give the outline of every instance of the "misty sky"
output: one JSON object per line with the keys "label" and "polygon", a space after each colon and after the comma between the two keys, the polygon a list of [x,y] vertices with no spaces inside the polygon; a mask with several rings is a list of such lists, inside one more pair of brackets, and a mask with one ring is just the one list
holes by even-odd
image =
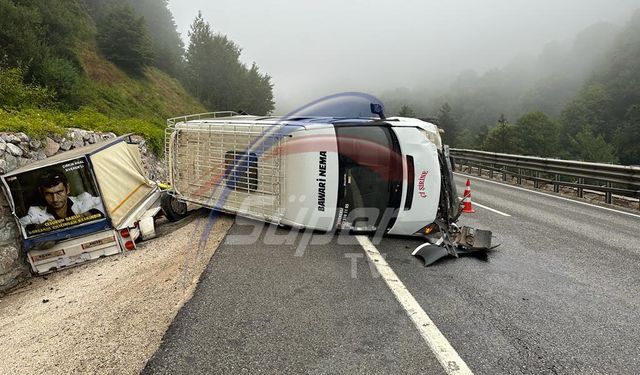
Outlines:
{"label": "misty sky", "polygon": [[419,87],[430,81],[440,79],[447,80],[465,69],[473,69],[481,73],[491,68],[500,67],[515,57],[525,55],[536,56],[548,41],[569,42],[583,28],[600,21],[624,24],[634,10],[640,8],[640,0],[497,0],[431,1],[407,0],[395,2],[372,0],[332,0],[316,1],[284,0],[277,1],[203,0],[169,0],[181,36],[186,40],[189,26],[200,9],[214,31],[224,33],[243,48],[241,60],[249,64],[255,60],[262,71],[272,75],[277,113],[282,113],[320,96],[341,91],[364,91],[375,95],[400,87]]}

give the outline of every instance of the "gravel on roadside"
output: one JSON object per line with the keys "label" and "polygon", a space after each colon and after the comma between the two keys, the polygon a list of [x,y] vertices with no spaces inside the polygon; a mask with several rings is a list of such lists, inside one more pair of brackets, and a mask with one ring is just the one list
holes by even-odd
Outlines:
{"label": "gravel on roadside", "polygon": [[222,215],[217,218],[206,242],[200,240],[208,221],[206,210],[198,210],[179,223],[166,223],[158,227],[159,237],[140,243],[137,250],[124,254],[109,257],[77,267],[33,279],[31,283],[3,297],[0,303],[0,374],[45,373],[57,374],[80,373],[137,374],[157,349],[166,330],[179,309],[191,296],[202,272],[232,223],[232,218]]}

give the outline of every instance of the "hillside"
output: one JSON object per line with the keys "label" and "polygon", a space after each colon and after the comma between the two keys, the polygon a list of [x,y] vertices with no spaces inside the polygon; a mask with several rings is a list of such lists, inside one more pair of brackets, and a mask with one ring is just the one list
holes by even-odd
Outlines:
{"label": "hillside", "polygon": [[188,92],[179,81],[156,67],[146,67],[143,77],[133,77],[127,74],[100,55],[95,46],[87,46],[82,52],[82,62],[84,71],[89,79],[92,93],[88,105],[99,112],[118,117],[138,117],[163,120],[169,117],[187,113],[194,113],[206,111],[201,103]]}
{"label": "hillside", "polygon": [[50,102],[50,96],[45,93],[44,98],[40,97],[43,90],[32,85],[26,85],[19,81],[19,70],[7,69],[0,71],[0,80],[8,84],[0,88],[0,97],[14,96],[11,92],[19,91],[25,94],[19,96],[22,101],[19,105],[6,105],[8,101],[4,100],[0,109],[0,131],[22,131],[33,137],[43,137],[48,133],[63,133],[65,128],[77,128],[122,134],[131,132],[139,134],[147,138],[155,153],[161,153],[166,118],[183,114],[206,112],[205,108],[192,96],[187,92],[180,82],[155,67],[146,68],[142,77],[131,77],[98,54],[95,48],[89,47],[82,52],[82,66],[87,78],[85,84],[83,105],[73,110],[62,109]]}
{"label": "hillside", "polygon": [[[22,131],[34,137],[42,137],[48,133],[62,133],[64,128],[75,127],[89,130],[110,131],[119,134],[133,132],[145,136],[155,152],[160,153],[166,118],[182,114],[206,111],[201,103],[188,92],[178,80],[159,68],[150,59],[136,72],[128,71],[108,60],[104,53],[98,46],[99,28],[82,1],[64,0],[49,1],[33,0],[19,2],[0,0],[0,131]],[[128,50],[123,42],[122,51]]]}

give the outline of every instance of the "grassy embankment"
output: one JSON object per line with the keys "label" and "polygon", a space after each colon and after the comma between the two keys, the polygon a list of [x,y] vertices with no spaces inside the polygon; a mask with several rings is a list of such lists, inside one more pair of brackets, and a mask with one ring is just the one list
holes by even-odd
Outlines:
{"label": "grassy embankment", "polygon": [[205,112],[202,105],[184,89],[180,82],[154,67],[146,68],[142,77],[136,77],[128,75],[100,55],[94,46],[84,45],[80,54],[84,71],[81,89],[82,105],[76,108],[70,108],[66,105],[53,101],[54,94],[45,88],[22,83],[22,71],[18,69],[0,69],[0,131],[23,132],[35,138],[42,138],[51,133],[63,134],[66,128],[74,127],[89,130],[112,132],[117,134],[134,133],[144,136],[155,153],[161,153],[166,118],[189,113]]}

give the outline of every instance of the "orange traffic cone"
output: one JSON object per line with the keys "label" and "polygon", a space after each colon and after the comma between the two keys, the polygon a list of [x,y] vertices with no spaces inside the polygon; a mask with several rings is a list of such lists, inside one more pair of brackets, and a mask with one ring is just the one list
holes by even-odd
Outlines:
{"label": "orange traffic cone", "polygon": [[472,206],[471,197],[470,179],[467,179],[466,186],[464,191],[463,202],[463,212],[466,213],[475,213],[475,211]]}

